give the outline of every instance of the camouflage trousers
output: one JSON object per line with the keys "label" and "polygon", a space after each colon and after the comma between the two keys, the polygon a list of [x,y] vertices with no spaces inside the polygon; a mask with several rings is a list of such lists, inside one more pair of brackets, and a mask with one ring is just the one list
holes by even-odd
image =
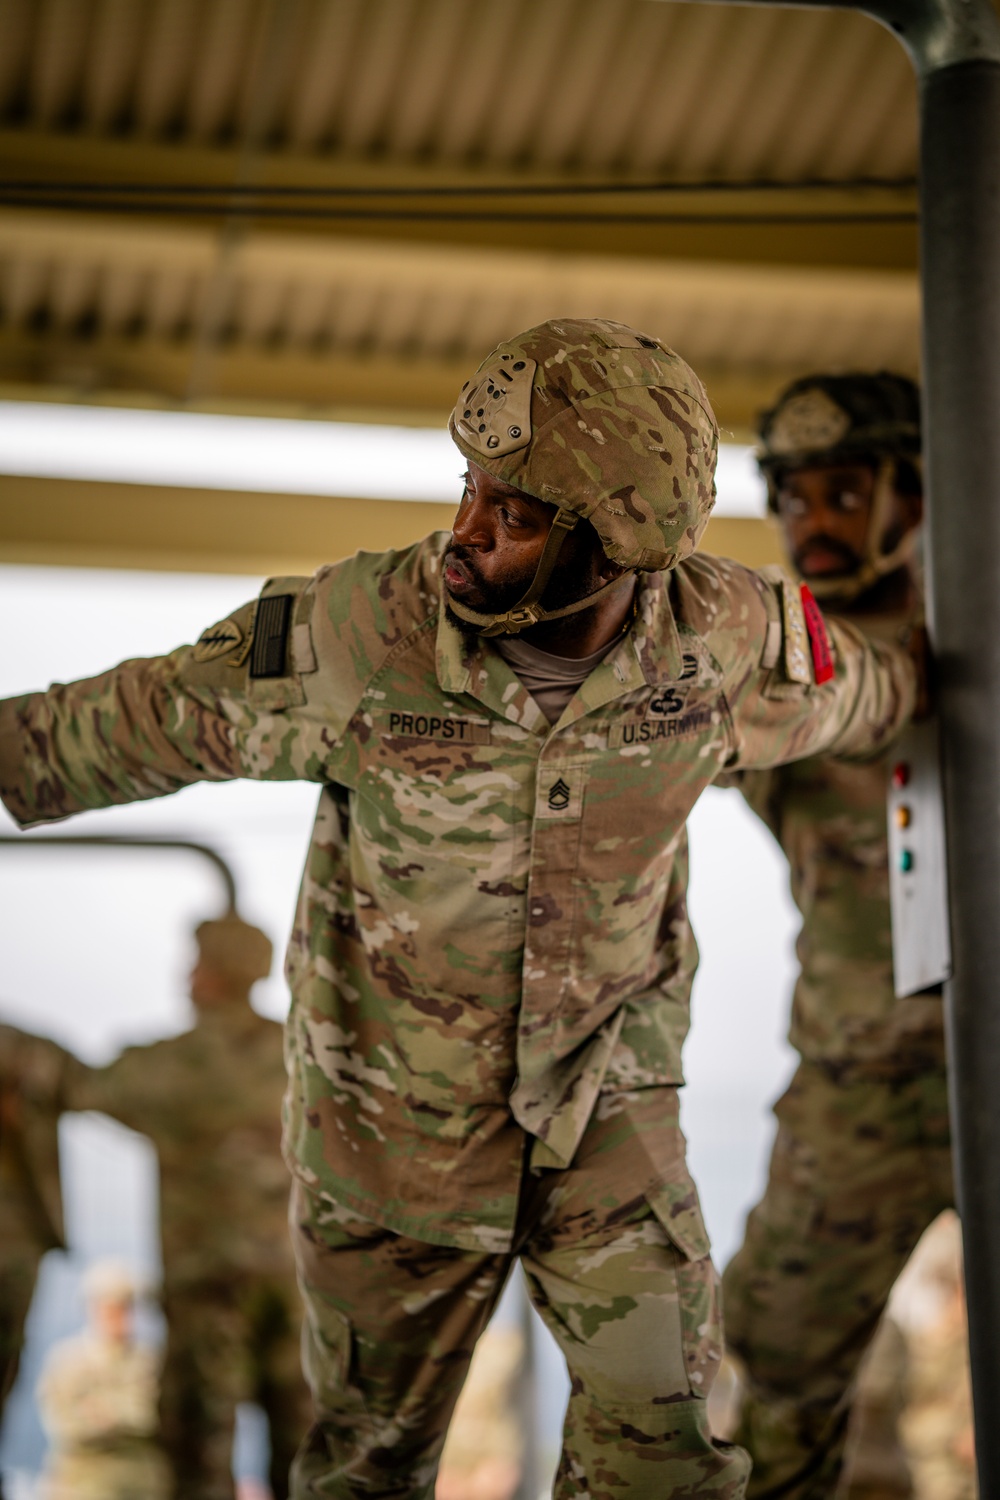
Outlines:
{"label": "camouflage trousers", "polygon": [[115,1452],[108,1447],[79,1445],[71,1451],[57,1453],[50,1458],[40,1485],[40,1500],[167,1500],[169,1493],[169,1479],[167,1466],[162,1455],[152,1443],[134,1442],[121,1445],[125,1451]]}
{"label": "camouflage trousers", "polygon": [[383,1229],[296,1184],[292,1206],[293,1237],[306,1309],[305,1363],[318,1418],[293,1467],[292,1494],[297,1500],[359,1496],[430,1500],[446,1430],[476,1342],[496,1303],[516,1255],[522,1262],[532,1300],[566,1356],[572,1384],[554,1495],[604,1500],[683,1497],[687,1500],[736,1500],[744,1494],[748,1465],[744,1452],[710,1437],[705,1399],[719,1365],[720,1345],[716,1281],[691,1179],[685,1173],[675,1089],[650,1090],[649,1107],[676,1138],[678,1173],[673,1183],[635,1186],[635,1161],[612,1118],[591,1126],[571,1169],[524,1174],[513,1252],[494,1254],[412,1240]]}
{"label": "camouflage trousers", "polygon": [[24,1338],[25,1326],[32,1299],[43,1250],[19,1240],[13,1242],[0,1240],[0,1415],[16,1380]]}
{"label": "camouflage trousers", "polygon": [[166,1288],[164,1306],[168,1327],[168,1342],[161,1387],[162,1434],[179,1500],[233,1500],[232,1453],[236,1404],[255,1401],[267,1413],[271,1443],[270,1480],[276,1500],[286,1500],[291,1460],[312,1419],[312,1406],[301,1370],[301,1308],[294,1282],[260,1277],[249,1281],[245,1274],[191,1286]]}
{"label": "camouflage trousers", "polygon": [[775,1109],[778,1126],[765,1196],[749,1216],[744,1244],[723,1275],[727,1341],[745,1365],[749,1388],[736,1438],[750,1450],[755,1465],[748,1493],[755,1500],[828,1500],[838,1489],[856,1371],[876,1330],[893,1284],[923,1231],[953,1199],[945,1068],[899,1078],[839,1077],[817,1065],[803,1062]]}

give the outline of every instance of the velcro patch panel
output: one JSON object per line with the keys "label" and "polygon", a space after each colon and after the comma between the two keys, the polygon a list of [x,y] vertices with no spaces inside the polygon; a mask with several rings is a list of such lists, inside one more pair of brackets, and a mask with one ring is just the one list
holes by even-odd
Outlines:
{"label": "velcro patch panel", "polygon": [[258,602],[255,620],[249,671],[251,679],[276,678],[286,675],[287,646],[294,594],[282,594],[262,597]]}

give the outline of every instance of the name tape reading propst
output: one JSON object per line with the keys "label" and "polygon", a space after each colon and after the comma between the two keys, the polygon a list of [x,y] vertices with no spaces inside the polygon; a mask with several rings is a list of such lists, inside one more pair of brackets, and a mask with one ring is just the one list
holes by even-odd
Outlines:
{"label": "name tape reading propst", "polygon": [[415,714],[402,711],[390,711],[382,720],[379,731],[385,736],[392,737],[425,739],[464,744],[490,744],[490,727],[487,721],[443,715]]}

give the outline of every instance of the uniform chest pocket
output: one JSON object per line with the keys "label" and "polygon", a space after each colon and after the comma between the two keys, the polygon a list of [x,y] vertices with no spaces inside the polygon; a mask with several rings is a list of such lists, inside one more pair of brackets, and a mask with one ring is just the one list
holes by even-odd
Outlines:
{"label": "uniform chest pocket", "polygon": [[382,709],[356,725],[356,739],[361,746],[358,791],[378,809],[383,829],[397,828],[420,841],[488,842],[508,835],[512,824],[528,816],[525,756],[514,747],[493,743],[488,719],[442,713]]}
{"label": "uniform chest pocket", "polygon": [[403,777],[408,783],[443,788],[487,769],[491,763],[491,728],[489,719],[453,713],[440,709],[426,711],[379,706],[362,708],[355,716],[346,733],[359,749],[359,770],[366,776]]}

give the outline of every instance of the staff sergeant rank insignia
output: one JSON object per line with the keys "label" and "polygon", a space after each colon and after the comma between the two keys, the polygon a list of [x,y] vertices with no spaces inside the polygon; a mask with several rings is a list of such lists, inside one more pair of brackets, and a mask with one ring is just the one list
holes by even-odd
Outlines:
{"label": "staff sergeant rank insignia", "polygon": [[569,807],[571,796],[571,789],[562,777],[559,777],[549,790],[548,795],[548,804],[551,809],[558,812],[563,812]]}

